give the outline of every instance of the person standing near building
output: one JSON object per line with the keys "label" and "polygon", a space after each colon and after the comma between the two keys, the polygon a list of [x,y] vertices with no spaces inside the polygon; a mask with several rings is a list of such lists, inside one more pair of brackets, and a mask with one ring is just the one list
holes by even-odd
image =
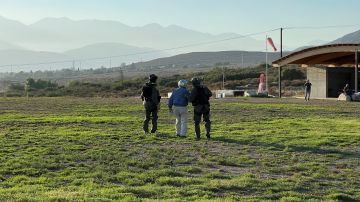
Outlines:
{"label": "person standing near building", "polygon": [[343,91],[345,94],[346,95],[350,97],[350,101],[352,101],[352,90],[350,88],[349,84],[346,84],[344,88],[343,87]]}
{"label": "person standing near building", "polygon": [[144,85],[142,89],[141,98],[143,101],[144,106],[145,110],[145,118],[143,124],[143,129],[145,134],[149,133],[149,126],[150,118],[152,121],[152,126],[151,133],[155,133],[157,130],[158,110],[159,112],[160,106],[160,101],[161,97],[159,92],[157,88],[156,87],[156,82],[158,78],[155,74],[151,74],[149,77],[149,82],[148,82]]}
{"label": "person standing near building", "polygon": [[310,100],[311,88],[312,85],[308,79],[304,85],[305,87],[305,100],[308,101]]}
{"label": "person standing near building", "polygon": [[174,113],[176,117],[176,135],[180,137],[186,137],[187,131],[187,126],[188,118],[187,111],[188,99],[190,95],[190,93],[186,88],[187,81],[185,80],[180,80],[178,83],[178,88],[173,91],[168,102],[169,111]]}
{"label": "person standing near building", "polygon": [[266,78],[264,73],[261,73],[259,79],[259,84],[257,94],[259,94],[268,93],[266,92],[266,88],[265,81],[266,83]]}
{"label": "person standing near building", "polygon": [[200,125],[202,116],[205,123],[206,135],[206,136],[209,140],[210,136],[211,125],[210,116],[210,106],[209,99],[212,95],[212,93],[207,87],[202,85],[200,79],[199,79],[195,77],[191,80],[193,87],[191,91],[189,101],[191,101],[194,108],[194,118],[195,130],[196,138],[200,140]]}

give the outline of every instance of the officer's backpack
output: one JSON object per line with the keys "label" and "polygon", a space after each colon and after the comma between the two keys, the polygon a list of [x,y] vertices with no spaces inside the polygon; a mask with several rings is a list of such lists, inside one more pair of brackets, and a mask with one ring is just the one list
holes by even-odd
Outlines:
{"label": "officer's backpack", "polygon": [[199,105],[209,104],[209,94],[208,96],[205,92],[205,88],[201,86],[200,87],[196,87],[198,95],[197,93],[197,95],[195,99],[192,103],[194,106]]}
{"label": "officer's backpack", "polygon": [[152,101],[152,89],[153,89],[151,85],[144,85],[142,89],[142,94],[146,101]]}

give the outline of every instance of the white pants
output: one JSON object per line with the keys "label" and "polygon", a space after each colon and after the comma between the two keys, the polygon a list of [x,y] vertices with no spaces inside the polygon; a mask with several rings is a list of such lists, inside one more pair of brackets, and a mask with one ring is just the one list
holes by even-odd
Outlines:
{"label": "white pants", "polygon": [[174,113],[176,117],[176,134],[180,135],[181,136],[186,136],[187,132],[187,126],[188,118],[187,111],[187,107],[182,107],[174,106],[173,109]]}

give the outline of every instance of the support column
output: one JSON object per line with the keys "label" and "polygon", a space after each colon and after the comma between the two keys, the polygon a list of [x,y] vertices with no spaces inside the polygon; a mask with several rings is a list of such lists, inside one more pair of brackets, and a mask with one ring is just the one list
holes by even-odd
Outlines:
{"label": "support column", "polygon": [[279,95],[280,99],[282,96],[282,89],[281,91],[282,85],[281,80],[282,80],[281,76],[282,68],[280,65],[278,68],[278,81]]}

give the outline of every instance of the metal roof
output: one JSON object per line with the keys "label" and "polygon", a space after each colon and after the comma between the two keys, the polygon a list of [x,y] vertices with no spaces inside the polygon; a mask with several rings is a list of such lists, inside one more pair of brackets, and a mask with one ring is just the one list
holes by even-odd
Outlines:
{"label": "metal roof", "polygon": [[360,51],[360,44],[328,44],[330,45],[325,45],[308,48],[292,53],[277,60],[272,63],[275,67],[283,66],[289,64],[294,64],[306,66],[315,65],[325,65],[329,67],[336,66],[354,66],[355,60],[355,51],[358,50]]}

